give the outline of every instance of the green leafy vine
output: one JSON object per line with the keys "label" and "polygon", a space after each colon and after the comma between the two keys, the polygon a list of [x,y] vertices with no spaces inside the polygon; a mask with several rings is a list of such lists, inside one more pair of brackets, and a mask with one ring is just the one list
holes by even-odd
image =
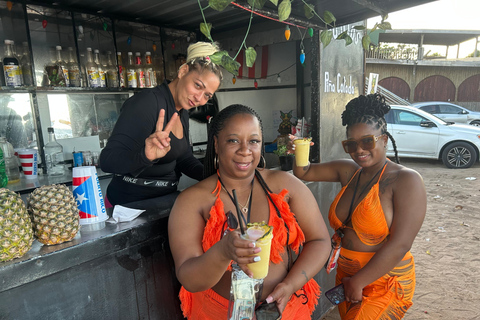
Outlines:
{"label": "green leafy vine", "polygon": [[[251,13],[246,33],[237,53],[233,58],[229,56],[228,51],[221,51],[216,53],[210,57],[214,63],[218,64],[234,75],[238,75],[240,64],[235,60],[242,49],[245,49],[246,63],[247,67],[252,67],[256,59],[256,50],[252,47],[247,47],[246,42],[250,29],[255,9],[262,9],[267,0],[246,0],[251,8]],[[330,11],[325,10],[322,16],[317,13],[313,4],[309,4],[306,0],[301,0],[304,5],[304,11],[306,19],[310,19],[316,17],[325,24],[325,29],[320,32],[320,40],[324,47],[328,46],[333,38],[333,31],[330,29],[335,28],[336,17]],[[234,1],[228,0],[208,0],[208,6],[202,7],[200,0],[197,0],[204,21],[200,25],[200,31],[204,34],[206,38],[213,42],[214,41],[211,35],[212,24],[207,22],[203,12],[209,8],[218,11],[222,11]],[[391,24],[385,21],[389,15],[383,15],[380,23],[376,23],[372,29],[368,30],[363,26],[354,26],[354,30],[366,30],[362,38],[362,45],[365,50],[369,50],[371,42],[370,34],[378,29],[387,30],[391,29]],[[295,0],[268,0],[278,8],[278,20],[281,22],[288,20],[291,14],[291,3]],[[349,30],[346,30],[337,36],[336,40],[345,40],[345,46],[350,45],[353,41],[349,34]],[[313,36],[313,30],[309,27],[309,35]],[[303,48],[303,37],[302,35],[301,46]]]}

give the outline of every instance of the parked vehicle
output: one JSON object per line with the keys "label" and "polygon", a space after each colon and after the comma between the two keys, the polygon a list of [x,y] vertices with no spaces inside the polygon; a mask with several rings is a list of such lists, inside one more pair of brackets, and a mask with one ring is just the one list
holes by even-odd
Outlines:
{"label": "parked vehicle", "polygon": [[414,103],[410,106],[415,107],[432,114],[442,119],[447,122],[452,122],[459,123],[468,124],[476,126],[480,126],[480,112],[472,111],[460,106],[450,103],[446,102],[432,101],[427,102],[420,102]]}
{"label": "parked vehicle", "polygon": [[[480,128],[473,126],[461,124],[454,124],[450,122],[446,122],[439,118],[422,110],[408,106],[392,105],[391,110],[385,117],[387,122],[388,130],[392,135],[396,142],[399,157],[414,158],[418,158],[441,159],[448,168],[469,168],[479,159],[480,141]],[[389,157],[394,156],[392,143],[389,143],[387,153]]]}

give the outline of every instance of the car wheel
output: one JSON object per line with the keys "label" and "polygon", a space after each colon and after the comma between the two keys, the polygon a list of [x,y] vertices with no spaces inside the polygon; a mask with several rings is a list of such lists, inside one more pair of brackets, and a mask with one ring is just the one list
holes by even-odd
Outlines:
{"label": "car wheel", "polygon": [[471,122],[470,125],[476,126],[480,126],[480,120],[475,120]]}
{"label": "car wheel", "polygon": [[455,142],[450,144],[443,150],[442,157],[443,163],[449,168],[453,168],[457,169],[462,168],[468,168],[472,166],[476,162],[477,158],[477,153],[474,147],[467,143],[463,142]]}

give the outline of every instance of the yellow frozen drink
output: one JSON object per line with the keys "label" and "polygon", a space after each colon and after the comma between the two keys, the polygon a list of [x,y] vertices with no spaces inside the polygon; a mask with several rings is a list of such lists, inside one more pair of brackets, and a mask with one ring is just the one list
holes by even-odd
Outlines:
{"label": "yellow frozen drink", "polygon": [[308,165],[309,161],[309,155],[311,138],[301,138],[293,141],[295,145],[295,150],[296,166],[300,167],[304,167]]}
{"label": "yellow frozen drink", "polygon": [[261,248],[261,250],[257,255],[262,259],[260,261],[248,264],[247,265],[249,269],[253,272],[253,279],[262,279],[266,277],[268,273],[269,267],[270,258],[271,244],[273,237],[273,227],[267,225],[263,222],[264,223],[251,223],[247,224],[247,229],[246,234],[242,236],[245,239],[254,241],[256,246]]}

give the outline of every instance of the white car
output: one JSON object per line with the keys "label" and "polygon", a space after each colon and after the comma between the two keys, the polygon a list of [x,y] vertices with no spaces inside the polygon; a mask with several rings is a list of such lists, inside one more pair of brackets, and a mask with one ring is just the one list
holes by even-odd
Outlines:
{"label": "white car", "polygon": [[472,111],[460,106],[451,103],[438,101],[430,101],[428,102],[419,102],[411,104],[412,107],[418,108],[429,113],[433,114],[438,117],[448,122],[452,122],[459,123],[468,124],[476,126],[480,126],[480,112]]}
{"label": "white car", "polygon": [[[408,106],[392,105],[390,112],[385,115],[389,132],[390,132],[395,140],[399,157],[412,158],[418,158],[441,159],[448,168],[469,168],[479,159],[480,141],[480,127],[468,125],[456,124],[448,123],[437,117],[431,114],[416,108]],[[394,156],[393,144],[389,141],[387,156],[392,157]]]}

